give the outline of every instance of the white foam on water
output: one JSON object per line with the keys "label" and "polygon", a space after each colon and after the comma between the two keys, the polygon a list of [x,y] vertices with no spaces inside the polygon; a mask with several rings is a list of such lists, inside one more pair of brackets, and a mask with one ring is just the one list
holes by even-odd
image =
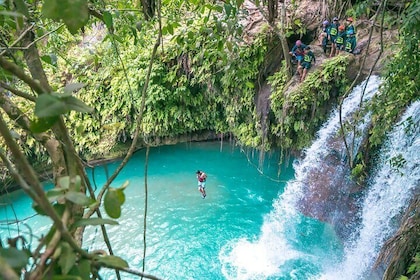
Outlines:
{"label": "white foam on water", "polygon": [[[381,152],[376,171],[363,204],[363,210],[361,214],[362,221],[357,239],[347,246],[344,260],[333,269],[322,275],[319,279],[332,280],[338,279],[349,280],[368,279],[373,265],[384,242],[394,234],[397,229],[399,217],[403,214],[415,189],[419,189],[420,177],[420,170],[419,166],[420,160],[420,100],[410,106],[394,129],[388,136],[388,140]],[[397,160],[401,165],[391,164]]]}

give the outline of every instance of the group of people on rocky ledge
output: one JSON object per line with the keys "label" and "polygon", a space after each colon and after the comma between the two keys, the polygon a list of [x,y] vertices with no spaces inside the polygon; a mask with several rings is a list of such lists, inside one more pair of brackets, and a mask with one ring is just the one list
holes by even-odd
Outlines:
{"label": "group of people on rocky ledge", "polygon": [[[331,24],[328,20],[323,21],[319,38],[319,45],[323,47],[324,53],[331,57],[333,57],[341,52],[355,53],[354,52],[356,45],[356,33],[352,17],[347,18],[344,24],[340,24],[339,19],[335,16]],[[303,44],[301,40],[297,40],[295,44],[289,53],[297,62],[297,72],[299,73],[301,82],[304,80],[308,71],[312,67],[312,62],[316,63],[315,56],[311,50],[310,45]],[[330,52],[327,54],[328,47],[330,44]]]}

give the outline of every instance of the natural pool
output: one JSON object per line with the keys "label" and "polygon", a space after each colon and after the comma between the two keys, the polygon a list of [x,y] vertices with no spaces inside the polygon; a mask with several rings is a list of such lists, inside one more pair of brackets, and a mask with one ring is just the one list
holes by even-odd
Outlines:
{"label": "natural pool", "polygon": [[[183,144],[154,148],[150,150],[148,169],[148,204],[147,229],[146,272],[165,279],[309,279],[321,273],[324,266],[335,262],[342,254],[341,245],[330,226],[299,215],[281,217],[276,209],[287,181],[293,179],[294,173],[291,164],[282,167],[278,177],[278,155],[266,155],[262,175],[257,168],[259,155],[246,154],[228,143],[205,142]],[[107,226],[115,253],[126,259],[132,267],[141,271],[143,252],[144,175],[145,157],[144,150],[136,153],[112,186],[119,187],[128,179],[130,183],[125,192],[126,200],[118,226]],[[20,193],[15,193],[12,198],[3,197],[1,203],[7,203],[10,199],[14,201],[14,209],[20,219],[33,215],[30,200]],[[85,249],[105,249],[100,231],[95,227],[87,227],[84,241]],[[197,189],[195,174],[196,169],[204,170],[208,174],[206,199],[202,199]],[[25,221],[37,236],[48,227],[48,219],[36,216]],[[94,174],[96,183],[99,188],[106,181],[106,169],[110,174],[117,165],[113,163],[103,167],[96,167]],[[2,240],[16,233],[16,227],[2,224],[0,233]],[[0,209],[0,220],[15,219],[11,208],[3,205]],[[115,279],[115,273],[103,270],[104,279]],[[139,279],[123,273],[123,279]],[[20,231],[28,231],[21,224]]]}

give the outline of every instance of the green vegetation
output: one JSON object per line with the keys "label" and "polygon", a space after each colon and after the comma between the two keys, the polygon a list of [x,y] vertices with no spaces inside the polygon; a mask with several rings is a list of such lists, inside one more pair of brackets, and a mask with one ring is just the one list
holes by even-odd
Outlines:
{"label": "green vegetation", "polygon": [[[119,217],[127,184],[117,188],[110,185],[137,147],[152,145],[155,139],[208,131],[232,134],[239,144],[263,150],[279,148],[285,151],[298,150],[307,146],[326,117],[327,110],[335,100],[346,92],[348,85],[345,73],[350,57],[342,55],[326,61],[307,76],[305,82],[291,89],[285,65],[267,80],[272,87],[269,129],[264,132],[262,119],[255,105],[257,90],[265,81],[261,80],[264,63],[272,43],[268,26],[250,39],[245,39],[241,22],[248,15],[242,8],[243,0],[212,1],[182,0],[174,1],[142,0],[134,5],[121,0],[104,1],[74,0],[0,0],[0,136],[1,172],[9,174],[33,198],[35,210],[53,219],[53,226],[38,248],[31,251],[20,243],[20,237],[6,247],[0,246],[0,277],[17,280],[22,273],[30,279],[56,276],[61,279],[97,278],[100,267],[114,268],[119,280],[119,270],[127,270],[127,262],[113,255],[111,244],[106,243],[108,251],[104,256],[80,248],[82,228],[87,225],[100,226],[107,241],[104,224],[116,224],[116,220],[103,219],[99,206],[104,203],[106,213],[114,219]],[[407,105],[419,98],[419,15],[420,3],[411,1],[404,17],[398,54],[389,64],[382,92],[372,104],[374,122],[368,144],[374,147],[381,145],[384,136]],[[121,153],[121,146],[126,154],[122,163],[96,196],[84,171],[82,159],[93,159]],[[56,189],[45,193],[36,173],[37,168],[52,170]],[[287,34],[304,34],[307,30],[301,20],[293,17],[292,25],[286,24]],[[370,13],[369,2],[362,1],[348,14]],[[277,13],[272,1],[267,1],[271,21]],[[353,172],[362,175],[365,165],[359,162]],[[36,264],[27,272],[21,271],[30,261]],[[142,272],[130,272],[151,279],[157,278],[146,274]],[[395,159],[396,165],[404,159]],[[91,218],[94,212],[100,218]]]}
{"label": "green vegetation", "polygon": [[[409,267],[407,270],[407,271],[406,275],[410,275],[412,276],[417,275],[416,278],[419,274],[420,270],[420,253],[417,253],[415,257],[413,258],[413,262]],[[404,275],[400,277],[399,280],[409,280],[410,278]]]}
{"label": "green vegetation", "polygon": [[[344,55],[340,55],[326,61],[307,76],[306,81],[290,90],[287,86],[284,71],[285,67],[268,79],[274,89],[271,96],[271,107],[275,120],[272,125],[271,129],[273,134],[277,136],[278,146],[284,150],[295,149],[301,149],[309,145],[320,125],[326,120],[327,114],[327,109],[334,99],[346,92],[348,84],[346,77],[346,71],[349,61],[349,57]],[[332,96],[335,91],[337,96]]]}
{"label": "green vegetation", "polygon": [[373,113],[373,124],[369,139],[372,146],[376,146],[381,144],[385,134],[395,122],[398,117],[407,106],[420,98],[420,67],[418,61],[420,58],[420,49],[419,45],[420,35],[420,22],[418,18],[420,11],[420,4],[417,0],[411,3],[404,15],[404,24],[400,27],[400,32],[399,50],[387,66],[387,70],[384,76],[384,83],[381,90],[381,94],[376,97],[371,104],[371,110]]}

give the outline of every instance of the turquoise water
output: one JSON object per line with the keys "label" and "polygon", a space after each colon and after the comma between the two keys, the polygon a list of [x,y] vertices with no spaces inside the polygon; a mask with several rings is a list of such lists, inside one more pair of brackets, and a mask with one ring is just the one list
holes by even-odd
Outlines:
{"label": "turquoise water", "polygon": [[[147,246],[145,272],[165,279],[310,279],[321,273],[325,267],[337,262],[341,258],[342,250],[340,243],[330,226],[298,214],[281,216],[276,209],[282,204],[281,196],[287,181],[293,179],[294,173],[292,166],[283,166],[278,177],[278,155],[265,155],[264,176],[257,170],[258,155],[247,155],[227,143],[206,142],[183,144],[150,149],[148,172]],[[130,183],[126,191],[126,199],[118,226],[107,226],[115,253],[126,259],[132,267],[141,271],[143,252],[144,174],[144,151],[138,151],[112,186],[117,188],[128,179]],[[84,238],[85,249],[104,249],[100,231],[93,227],[87,227]],[[12,199],[19,219],[32,215],[30,200],[17,192]],[[195,174],[196,169],[204,170],[208,175],[206,187],[207,197],[202,199],[197,189]],[[95,168],[95,181],[99,187],[105,182],[107,172],[111,173],[117,165],[111,164]],[[48,219],[37,216],[26,221],[37,235],[48,227]],[[14,219],[10,207],[0,206],[0,220]],[[1,227],[0,232],[2,240],[14,231],[15,226]],[[102,270],[103,279],[115,279],[114,272]],[[123,273],[123,279],[139,279]],[[3,197],[1,203],[7,202],[8,198]]]}

